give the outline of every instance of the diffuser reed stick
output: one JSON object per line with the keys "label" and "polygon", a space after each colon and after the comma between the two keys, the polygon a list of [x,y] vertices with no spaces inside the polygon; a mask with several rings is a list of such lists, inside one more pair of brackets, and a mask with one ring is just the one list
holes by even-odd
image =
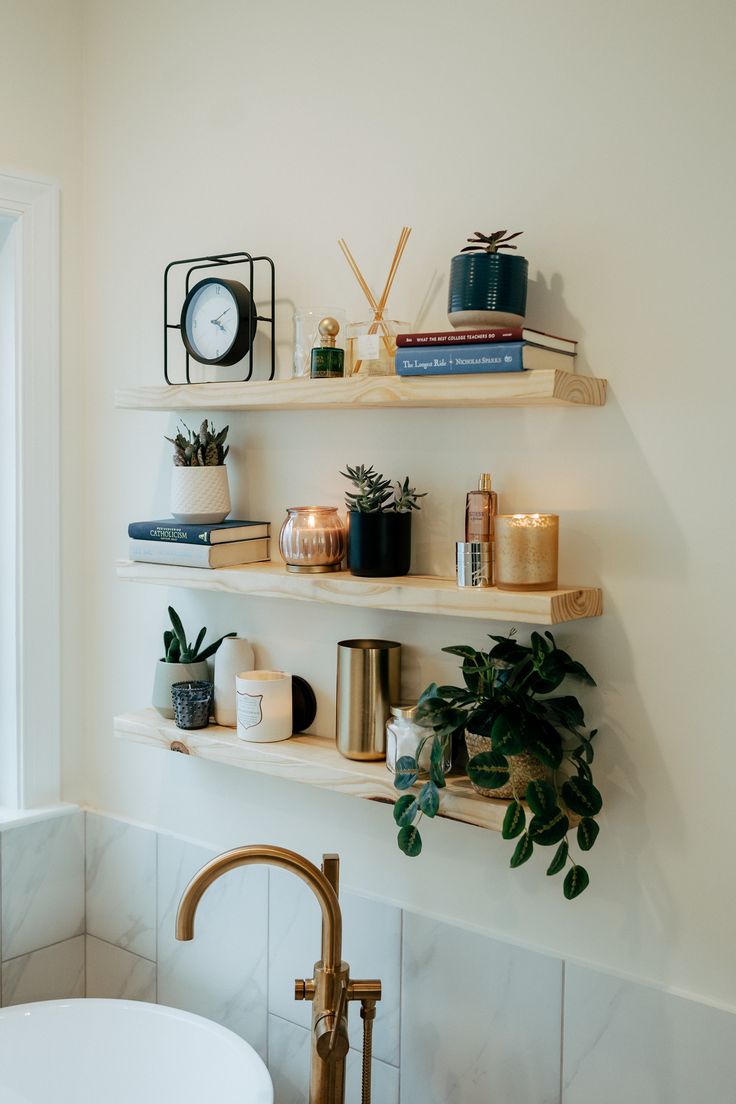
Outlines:
{"label": "diffuser reed stick", "polygon": [[[405,226],[402,230],[398,241],[380,300],[377,301],[344,239],[339,239],[338,243],[372,311],[374,317],[368,332],[373,335],[378,332],[379,328],[383,330],[383,341],[388,354],[392,355],[391,341],[389,332],[384,320],[384,315],[391,290],[412,229]],[[352,375],[359,371],[362,361],[358,360],[354,364]]]}

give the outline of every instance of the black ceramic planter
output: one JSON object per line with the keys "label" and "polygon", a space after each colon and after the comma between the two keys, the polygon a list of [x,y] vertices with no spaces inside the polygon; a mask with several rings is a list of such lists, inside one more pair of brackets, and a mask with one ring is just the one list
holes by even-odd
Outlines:
{"label": "black ceramic planter", "polygon": [[453,326],[517,325],[523,322],[526,310],[528,263],[524,257],[483,251],[457,255],[452,258],[448,302],[448,317]]}
{"label": "black ceramic planter", "polygon": [[348,545],[348,567],[351,573],[358,576],[375,577],[403,576],[409,573],[411,557],[411,513],[365,513],[350,511],[349,516]]}

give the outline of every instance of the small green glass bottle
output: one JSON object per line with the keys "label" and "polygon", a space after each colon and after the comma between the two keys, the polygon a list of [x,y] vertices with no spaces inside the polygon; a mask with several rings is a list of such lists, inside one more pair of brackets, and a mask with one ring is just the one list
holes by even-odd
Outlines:
{"label": "small green glass bottle", "polygon": [[310,375],[312,379],[329,378],[342,378],[344,374],[344,350],[336,347],[336,337],[339,332],[339,324],[334,318],[326,317],[320,321],[318,328],[321,340],[320,346],[312,349]]}

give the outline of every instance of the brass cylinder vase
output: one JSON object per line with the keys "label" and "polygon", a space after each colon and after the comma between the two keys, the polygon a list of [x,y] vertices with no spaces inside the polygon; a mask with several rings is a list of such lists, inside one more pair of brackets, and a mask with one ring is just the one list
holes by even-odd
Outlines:
{"label": "brass cylinder vase", "polygon": [[338,642],[337,669],[336,739],[339,752],[347,758],[355,760],[380,760],[386,757],[386,723],[390,715],[391,704],[400,699],[401,647],[399,642],[371,639],[357,639]]}

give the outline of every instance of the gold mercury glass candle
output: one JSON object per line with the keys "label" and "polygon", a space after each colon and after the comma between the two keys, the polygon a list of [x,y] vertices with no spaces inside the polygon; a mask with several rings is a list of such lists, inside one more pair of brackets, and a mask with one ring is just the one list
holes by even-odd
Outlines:
{"label": "gold mercury glass candle", "polygon": [[496,515],[494,532],[495,542],[495,584],[499,590],[526,591],[557,589],[559,519],[558,515],[546,514]]}

